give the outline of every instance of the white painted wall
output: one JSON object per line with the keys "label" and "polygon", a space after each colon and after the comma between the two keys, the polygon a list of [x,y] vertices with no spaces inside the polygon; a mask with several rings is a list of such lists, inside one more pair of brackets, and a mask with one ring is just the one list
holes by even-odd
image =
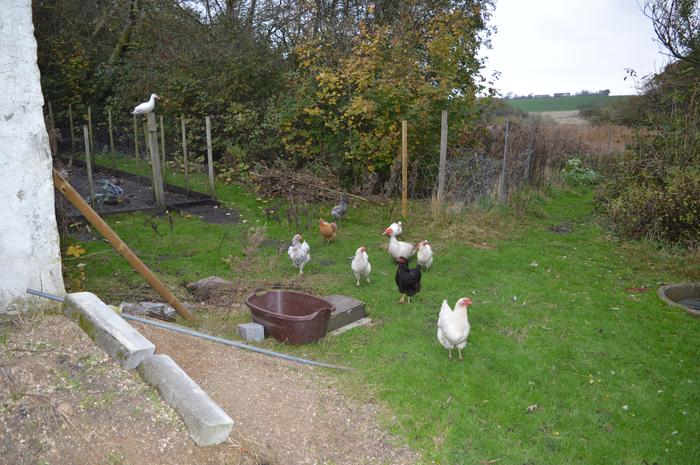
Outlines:
{"label": "white painted wall", "polygon": [[42,114],[43,98],[37,61],[37,48],[32,21],[31,0],[2,0],[2,12],[0,16],[0,313],[22,311],[56,305],[44,299],[26,295],[26,288],[32,288],[60,295],[65,294],[62,276],[59,243],[54,207],[54,192],[51,174],[52,164],[48,137]]}

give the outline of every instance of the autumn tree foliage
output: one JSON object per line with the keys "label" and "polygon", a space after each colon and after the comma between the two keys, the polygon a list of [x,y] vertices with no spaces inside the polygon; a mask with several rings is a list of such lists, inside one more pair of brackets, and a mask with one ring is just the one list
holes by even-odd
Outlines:
{"label": "autumn tree foliage", "polygon": [[486,23],[494,6],[491,0],[344,0],[150,0],[89,1],[85,0],[38,0],[33,3],[44,91],[48,99],[58,104],[77,103],[117,107],[138,102],[155,90],[163,97],[159,110],[173,116],[213,114],[218,136],[215,145],[217,158],[231,157],[239,162],[268,161],[282,157],[298,165],[319,161],[354,179],[367,171],[386,175],[399,149],[401,119],[409,120],[412,159],[426,163],[436,156],[441,109],[449,109],[451,129],[469,129],[479,115],[476,95],[490,92],[481,74],[482,64],[476,53],[491,35]]}

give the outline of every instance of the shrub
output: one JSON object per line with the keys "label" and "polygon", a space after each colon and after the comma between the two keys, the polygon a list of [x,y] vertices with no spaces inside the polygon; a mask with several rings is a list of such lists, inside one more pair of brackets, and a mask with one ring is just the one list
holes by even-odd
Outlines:
{"label": "shrub", "polygon": [[582,161],[578,158],[572,158],[567,161],[561,173],[562,180],[567,184],[573,186],[590,185],[594,185],[600,182],[602,178],[602,176],[591,168],[584,167]]}
{"label": "shrub", "polygon": [[[607,220],[611,228],[622,237],[637,239],[645,238],[651,240],[676,243],[692,247],[700,242],[700,169],[696,168],[671,168],[660,183],[629,183],[618,193],[614,193],[615,183],[605,186],[599,199],[605,208]],[[605,198],[605,192],[613,189],[612,194],[609,198]]]}

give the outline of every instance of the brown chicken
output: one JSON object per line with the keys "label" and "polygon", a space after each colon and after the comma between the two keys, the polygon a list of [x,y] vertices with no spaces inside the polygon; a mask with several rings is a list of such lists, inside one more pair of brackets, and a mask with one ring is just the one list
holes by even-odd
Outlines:
{"label": "brown chicken", "polygon": [[324,219],[319,219],[319,230],[321,234],[325,239],[328,244],[335,239],[337,227],[336,223],[329,223],[323,220]]}

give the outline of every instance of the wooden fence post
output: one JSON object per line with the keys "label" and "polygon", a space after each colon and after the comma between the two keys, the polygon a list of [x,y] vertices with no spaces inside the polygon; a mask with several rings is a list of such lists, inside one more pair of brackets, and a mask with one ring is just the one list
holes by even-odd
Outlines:
{"label": "wooden fence post", "polygon": [[530,180],[531,167],[533,155],[532,140],[533,142],[533,135],[534,117],[530,114],[529,121],[528,146],[527,153],[527,162],[526,167],[525,178],[526,184],[529,184]]}
{"label": "wooden fence post", "polygon": [[88,124],[90,143],[90,147],[91,153],[95,153],[94,146],[94,141],[92,125],[91,108],[91,106],[88,106],[88,112],[87,114]]}
{"label": "wooden fence post", "polygon": [[210,188],[212,197],[216,199],[215,187],[215,183],[213,161],[213,154],[211,134],[211,121],[210,116],[206,116],[205,120],[206,126],[207,149],[208,161],[208,172]]}
{"label": "wooden fence post", "polygon": [[144,154],[147,161],[150,165],[150,143],[149,130],[148,117],[147,115],[144,121],[143,126],[145,141],[145,152]]}
{"label": "wooden fence post", "polygon": [[506,120],[505,128],[504,149],[502,166],[502,170],[500,187],[499,200],[504,203],[506,194],[506,186],[507,164],[508,135],[509,133],[509,117]]}
{"label": "wooden fence post", "polygon": [[112,163],[113,171],[117,170],[116,169],[116,155],[114,149],[113,130],[112,121],[112,117],[111,108],[107,108],[108,120],[109,137],[110,147],[110,158],[112,159]]}
{"label": "wooden fence post", "polygon": [[190,189],[189,171],[188,162],[187,150],[186,129],[186,124],[184,114],[182,114],[181,117],[182,142],[184,169],[186,187],[189,192]]}
{"label": "wooden fence post", "polygon": [[408,162],[407,139],[407,121],[403,119],[402,124],[402,215],[405,220],[408,216]]}
{"label": "wooden fence post", "polygon": [[73,153],[75,152],[75,144],[74,129],[74,125],[72,109],[72,104],[69,104],[69,110],[68,108],[69,116],[70,132],[71,150],[71,154],[69,158],[69,166],[72,166]]}
{"label": "wooden fence post", "polygon": [[137,119],[136,115],[132,115],[133,117],[133,136],[134,140],[135,156],[138,159],[140,159],[139,148],[138,140]]}
{"label": "wooden fence post", "polygon": [[86,164],[88,180],[90,196],[90,202],[93,208],[95,208],[95,197],[93,179],[92,174],[91,153],[89,135],[89,130],[87,125],[83,125],[83,130],[85,149],[86,160]]}
{"label": "wooden fence post", "polygon": [[166,163],[165,138],[164,133],[164,119],[162,115],[160,115],[159,120],[160,124],[161,154],[162,155],[161,170],[163,180],[165,183],[166,171],[165,172]]}
{"label": "wooden fence post", "polygon": [[158,138],[157,134],[158,128],[156,122],[155,114],[151,112],[147,117],[147,125],[150,157],[153,180],[153,189],[156,203],[160,209],[165,209],[165,203],[163,183],[160,167],[160,153],[158,147]]}
{"label": "wooden fence post", "polygon": [[445,178],[447,145],[448,131],[448,115],[447,110],[443,110],[441,117],[441,137],[440,146],[439,165],[438,182],[437,199],[439,204],[444,203]]}
{"label": "wooden fence post", "polygon": [[49,119],[49,123],[50,127],[49,130],[51,142],[50,140],[50,146],[53,152],[52,155],[53,157],[57,157],[58,153],[58,149],[57,142],[55,122],[53,109],[52,102],[48,102]]}

